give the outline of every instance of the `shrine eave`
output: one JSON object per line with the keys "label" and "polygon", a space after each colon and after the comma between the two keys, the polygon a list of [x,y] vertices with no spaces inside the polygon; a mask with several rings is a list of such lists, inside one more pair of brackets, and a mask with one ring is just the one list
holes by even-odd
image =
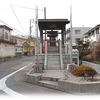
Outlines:
{"label": "shrine eave", "polygon": [[47,30],[60,30],[58,29],[62,30],[66,27],[64,26],[70,22],[70,21],[67,20],[69,19],[38,19],[39,30],[40,29],[44,30],[42,29]]}
{"label": "shrine eave", "polygon": [[71,21],[68,21],[68,19],[38,19],[38,20],[39,23],[44,22],[52,22],[50,23],[55,22],[63,22],[67,24]]}

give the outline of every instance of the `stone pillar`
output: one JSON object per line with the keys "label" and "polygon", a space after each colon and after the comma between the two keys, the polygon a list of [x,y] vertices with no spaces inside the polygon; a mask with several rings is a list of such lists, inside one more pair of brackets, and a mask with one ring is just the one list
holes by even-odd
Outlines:
{"label": "stone pillar", "polygon": [[40,54],[42,54],[42,48],[43,38],[43,34],[41,29],[40,32]]}
{"label": "stone pillar", "polygon": [[46,30],[45,32],[45,42],[46,40]]}
{"label": "stone pillar", "polygon": [[40,41],[40,54],[42,54],[42,43]]}
{"label": "stone pillar", "polygon": [[64,44],[66,40],[66,31],[63,31],[64,37]]}
{"label": "stone pillar", "polygon": [[65,43],[65,53],[67,53],[67,43]]}
{"label": "stone pillar", "polygon": [[62,45],[61,40],[59,40],[59,44],[60,54],[62,54]]}
{"label": "stone pillar", "polygon": [[35,39],[35,55],[37,55],[37,44]]}
{"label": "stone pillar", "polygon": [[64,32],[62,30],[61,34],[62,32],[62,45],[64,45]]}
{"label": "stone pillar", "polygon": [[46,55],[48,50],[46,49],[48,49],[47,46],[47,41],[45,41],[45,53]]}

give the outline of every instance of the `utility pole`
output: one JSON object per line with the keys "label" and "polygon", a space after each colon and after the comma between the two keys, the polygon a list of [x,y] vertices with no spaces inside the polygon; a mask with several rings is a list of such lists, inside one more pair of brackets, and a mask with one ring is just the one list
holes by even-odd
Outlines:
{"label": "utility pole", "polygon": [[46,7],[44,7],[44,19],[46,19]]}
{"label": "utility pole", "polygon": [[[44,7],[44,19],[46,19],[46,7]],[[46,39],[46,29],[45,31],[45,41]]]}
{"label": "utility pole", "polygon": [[72,64],[72,5],[70,3],[70,64]]}
{"label": "utility pole", "polygon": [[30,44],[31,46],[31,18],[30,20],[29,31],[29,39],[28,37],[29,41],[29,56],[31,54],[30,49],[31,51],[30,47],[31,48]]}
{"label": "utility pole", "polygon": [[30,20],[30,25],[29,30],[29,34],[31,37],[31,18]]}
{"label": "utility pole", "polygon": [[39,46],[38,41],[38,5],[36,4],[35,17],[35,32],[37,36],[36,46],[37,48],[37,58],[36,61],[38,66],[39,64],[39,59],[38,61],[39,56],[38,52],[39,54],[39,51],[38,44]]}

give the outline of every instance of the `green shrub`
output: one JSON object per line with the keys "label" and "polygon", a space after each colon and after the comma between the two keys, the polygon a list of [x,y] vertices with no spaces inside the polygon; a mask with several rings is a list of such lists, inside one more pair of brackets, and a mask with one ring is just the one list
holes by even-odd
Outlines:
{"label": "green shrub", "polygon": [[13,58],[10,56],[6,56],[8,57],[4,57],[7,58]]}
{"label": "green shrub", "polygon": [[93,61],[93,63],[98,64],[100,64],[100,62],[98,61]]}

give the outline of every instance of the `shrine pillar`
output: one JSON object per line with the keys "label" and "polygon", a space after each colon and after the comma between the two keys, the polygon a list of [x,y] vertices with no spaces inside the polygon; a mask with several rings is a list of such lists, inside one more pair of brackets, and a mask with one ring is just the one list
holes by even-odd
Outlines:
{"label": "shrine pillar", "polygon": [[43,37],[43,32],[44,31],[40,30],[40,54],[42,54],[42,49]]}

